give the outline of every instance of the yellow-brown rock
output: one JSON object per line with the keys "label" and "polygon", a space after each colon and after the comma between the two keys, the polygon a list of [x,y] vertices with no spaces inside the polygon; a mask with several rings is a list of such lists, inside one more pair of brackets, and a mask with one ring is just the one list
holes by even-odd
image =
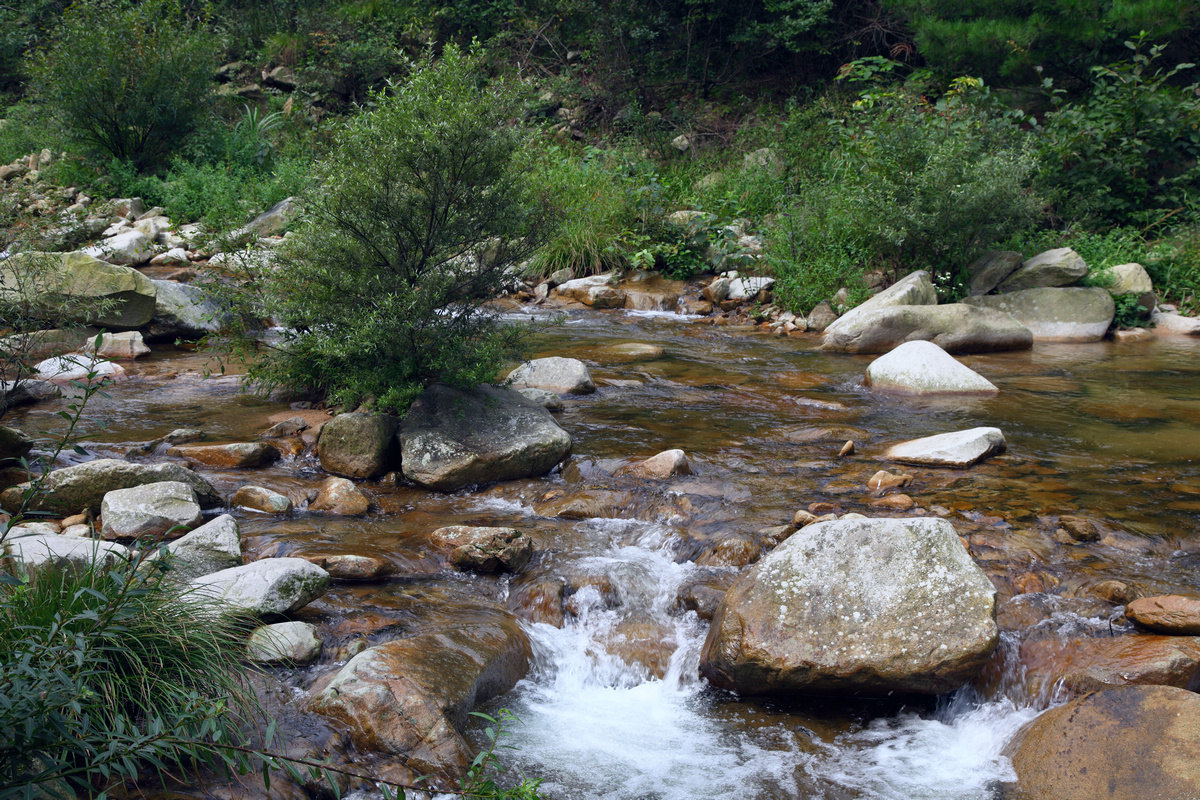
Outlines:
{"label": "yellow-brown rock", "polygon": [[1140,627],[1159,633],[1177,635],[1193,635],[1200,634],[1200,598],[1178,595],[1161,596],[1140,598],[1129,603],[1126,609],[1126,616]]}

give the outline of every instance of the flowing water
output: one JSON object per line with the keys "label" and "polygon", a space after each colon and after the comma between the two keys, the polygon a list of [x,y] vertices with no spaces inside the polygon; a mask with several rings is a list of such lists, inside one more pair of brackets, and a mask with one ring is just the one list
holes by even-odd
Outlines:
{"label": "flowing water", "polygon": [[[1022,671],[1022,645],[1122,634],[1129,629],[1099,586],[1115,579],[1144,594],[1198,591],[1200,546],[1200,341],[1163,338],[1132,344],[1039,345],[1029,352],[962,357],[1002,389],[996,398],[917,400],[878,395],[861,385],[869,358],[823,353],[815,336],[782,339],[666,314],[587,311],[538,336],[536,352],[587,360],[600,391],[568,400],[558,418],[575,440],[572,458],[552,475],[447,496],[386,480],[364,486],[380,510],[365,518],[338,519],[300,512],[285,520],[238,513],[250,555],[353,552],[385,558],[398,576],[382,584],[340,584],[299,616],[320,625],[327,644],[321,664],[287,678],[303,689],[344,661],[353,642],[375,643],[426,625],[452,624],[481,603],[506,605],[525,619],[535,654],[533,669],[514,691],[488,705],[517,713],[502,759],[530,776],[543,777],[546,797],[558,799],[842,798],[990,798],[1012,774],[1002,750],[1017,729],[1054,699],[1053,686]],[[1009,452],[965,471],[910,468],[914,514],[943,516],[952,522],[999,591],[1002,647],[977,684],[935,701],[847,702],[831,698],[747,700],[714,690],[696,676],[707,623],[682,598],[720,589],[770,545],[772,527],[787,525],[798,508],[899,516],[872,508],[866,480],[883,465],[877,454],[896,441],[982,424],[1003,429]],[[93,440],[97,455],[120,455],[179,426],[203,428],[212,441],[248,440],[289,412],[287,405],[239,394],[236,378],[202,379],[200,357],[181,351],[157,354],[87,409],[89,420],[108,424]],[[429,548],[428,531],[449,524],[515,525],[534,538],[540,552],[528,573],[500,580],[456,574]],[[208,477],[225,493],[248,481],[288,493],[302,503],[322,477],[309,455],[250,472],[212,471]],[[678,446],[687,452],[696,474],[659,484],[612,477],[620,463]],[[1097,520],[1102,539],[1082,545],[1063,541],[1056,530],[1060,513]],[[646,361],[621,361],[603,348],[624,341],[658,344],[665,355]],[[54,428],[53,408],[35,408],[13,416],[18,426]],[[856,455],[837,457],[845,440],[856,442]]]}

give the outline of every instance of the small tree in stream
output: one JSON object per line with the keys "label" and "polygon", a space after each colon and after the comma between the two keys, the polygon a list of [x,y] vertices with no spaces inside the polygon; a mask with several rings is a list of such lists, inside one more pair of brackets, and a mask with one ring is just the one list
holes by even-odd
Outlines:
{"label": "small tree in stream", "polygon": [[374,96],[374,109],[355,116],[341,131],[333,154],[322,164],[319,188],[306,198],[307,220],[262,283],[265,312],[285,328],[284,342],[251,369],[251,377],[267,385],[317,392],[330,401],[352,405],[372,398],[380,409],[402,412],[430,382],[469,386],[489,379],[523,333],[519,327],[500,325],[495,311],[482,306],[510,280],[510,267],[528,257],[539,242],[540,220],[519,163],[526,135],[509,121],[515,116],[515,96],[510,86],[482,83],[475,69],[476,57],[448,46],[439,61],[420,64],[406,82]]}

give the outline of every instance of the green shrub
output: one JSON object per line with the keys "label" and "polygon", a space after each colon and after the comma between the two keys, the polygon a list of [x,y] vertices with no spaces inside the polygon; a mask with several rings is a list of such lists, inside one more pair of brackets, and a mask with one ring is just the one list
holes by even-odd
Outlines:
{"label": "green shrub", "polygon": [[1194,222],[1199,217],[1194,198],[1200,187],[1200,84],[1179,87],[1177,79],[1190,64],[1163,69],[1154,65],[1165,49],[1160,45],[1146,46],[1143,36],[1125,44],[1131,51],[1130,59],[1093,69],[1095,79],[1091,93],[1082,99],[1066,103],[1046,117],[1043,135],[1040,182],[1055,202],[1059,215],[1069,220],[1092,218],[1093,223],[1143,227]]}
{"label": "green shrub", "polygon": [[838,279],[853,291],[856,276],[872,269],[897,275],[916,269],[930,269],[944,294],[952,296],[958,273],[978,252],[1032,226],[1039,218],[1041,204],[1027,187],[1036,162],[1028,140],[1009,116],[991,108],[977,81],[963,78],[936,104],[903,91],[868,93],[833,122],[835,149],[797,185],[795,204],[768,238],[767,262],[795,302],[808,302]]}
{"label": "green shrub", "polygon": [[265,384],[315,392],[337,403],[352,404],[373,398],[381,409],[403,411],[428,383],[440,381],[464,386],[490,379],[522,331],[497,324],[496,312],[481,306],[511,280],[510,268],[530,255],[538,241],[538,216],[517,156],[527,137],[510,122],[517,108],[511,89],[501,85],[482,86],[474,70],[476,59],[448,46],[439,63],[420,66],[404,84],[374,97],[375,108],[353,117],[339,133],[334,151],[320,167],[320,185],[307,199],[308,217],[262,288],[263,311],[286,329],[284,345],[253,366],[250,377]]}
{"label": "green shrub", "polygon": [[46,48],[33,56],[29,67],[39,97],[61,117],[70,138],[90,152],[133,163],[140,172],[161,166],[195,126],[207,108],[216,51],[212,38],[184,16],[178,0],[151,0],[139,3],[98,0],[74,4],[68,9]]}

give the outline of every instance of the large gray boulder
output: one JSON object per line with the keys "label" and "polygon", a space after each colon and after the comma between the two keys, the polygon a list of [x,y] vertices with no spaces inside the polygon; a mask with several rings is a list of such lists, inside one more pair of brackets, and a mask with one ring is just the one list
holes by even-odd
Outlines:
{"label": "large gray boulder", "polygon": [[395,453],[395,434],[398,424],[396,418],[390,415],[356,412],[336,416],[322,427],[317,444],[317,452],[322,468],[327,472],[351,478],[368,478],[383,474],[393,465]]}
{"label": "large gray boulder", "polygon": [[875,389],[916,395],[939,394],[992,394],[998,391],[997,387],[985,378],[956,360],[936,344],[926,341],[912,341],[904,343],[872,362],[866,370],[866,383]]}
{"label": "large gray boulder", "polygon": [[995,588],[972,560],[952,526],[945,519],[853,519],[811,524],[791,536],[739,578],[717,609],[701,655],[701,673],[715,685],[745,694],[780,693],[836,693],[877,695],[901,693],[938,694],[954,690],[973,677],[988,660],[998,641]]}
{"label": "large gray boulder", "polygon": [[[104,262],[82,251],[65,253],[21,252],[0,263],[0,293],[14,293],[31,302],[42,300],[56,309],[62,309],[70,320],[116,330],[140,328],[150,322],[155,310],[156,288],[150,280],[134,269]],[[83,313],[71,314],[74,307],[85,309]]]}
{"label": "large gray boulder", "polygon": [[474,484],[538,476],[547,473],[570,452],[571,439],[544,408],[514,391],[485,385],[469,391],[435,384],[428,388],[412,406],[401,427],[402,469],[405,476],[420,485],[442,491],[451,491]]}
{"label": "large gray boulder", "polygon": [[1036,255],[1026,261],[996,287],[997,292],[1005,293],[1034,288],[1054,287],[1070,285],[1087,276],[1089,270],[1083,259],[1072,248],[1057,248]]}
{"label": "large gray boulder", "polygon": [[97,244],[79,251],[89,256],[116,265],[137,266],[150,260],[154,256],[153,238],[140,230],[128,229],[102,240]]}
{"label": "large gray boulder", "polygon": [[1035,288],[995,295],[965,298],[964,302],[970,305],[1009,314],[1030,330],[1035,341],[1088,342],[1102,340],[1112,322],[1115,310],[1114,300],[1107,290],[1095,287],[1074,287],[1070,288]]}
{"label": "large gray boulder", "polygon": [[26,379],[19,381],[6,381],[0,380],[0,394],[3,398],[3,404],[10,408],[56,398],[61,395],[61,389],[58,385],[48,381],[33,379]]}
{"label": "large gray boulder", "polygon": [[220,330],[226,322],[227,316],[219,304],[203,289],[194,285],[156,279],[153,283],[157,291],[153,317],[149,325],[148,335],[153,339],[195,339]]}
{"label": "large gray boulder", "polygon": [[2,544],[3,554],[19,560],[28,571],[48,566],[63,566],[86,567],[94,563],[104,565],[132,557],[131,550],[119,544],[91,539],[78,538],[52,533],[41,533],[22,536],[17,528]]}
{"label": "large gray boulder", "polygon": [[[29,510],[44,511],[65,516],[88,510],[99,513],[103,497],[111,491],[164,481],[178,481],[188,484],[196,494],[197,500],[202,508],[213,508],[222,505],[222,499],[211,484],[191,470],[181,465],[168,463],[151,465],[133,463],[117,459],[99,459],[56,470],[48,475],[43,485],[44,496]],[[21,495],[29,484],[21,484],[4,491],[0,496],[0,507],[11,510],[20,506]]]}
{"label": "large gray boulder", "polygon": [[198,526],[202,521],[202,512],[194,491],[188,484],[175,481],[166,481],[111,491],[105,494],[101,504],[102,536],[107,539],[136,539],[144,537],[161,537],[175,530],[177,535]]}
{"label": "large gray boulder", "polygon": [[182,580],[188,580],[242,565],[242,553],[238,527],[235,519],[227,513],[206,523],[180,538],[171,542],[167,547],[172,556],[173,575]]}
{"label": "large gray boulder", "polygon": [[309,703],[308,708],[345,724],[355,745],[362,751],[402,755],[407,765],[423,773],[454,780],[470,763],[474,753],[459,731],[476,705],[510,690],[526,673],[532,649],[517,619],[504,610],[480,606],[464,617],[463,623],[443,630],[432,631],[378,645],[355,655]]}
{"label": "large gray boulder", "polygon": [[324,594],[330,582],[330,576],[326,571],[303,558],[263,558],[250,564],[233,567],[193,579],[190,583],[196,598],[218,602],[225,611],[266,616],[285,614],[295,611]]}
{"label": "large gray boulder", "polygon": [[245,225],[244,230],[259,236],[270,236],[279,235],[285,232],[292,221],[297,218],[301,209],[295,197],[289,197],[280,201],[250,221]]}
{"label": "large gray boulder", "polygon": [[992,427],[978,427],[972,429],[935,435],[905,442],[893,446],[885,452],[884,457],[889,460],[918,465],[965,468],[1006,449],[1006,441],[1000,429]]}
{"label": "large gray boulder", "polygon": [[844,335],[844,332],[861,329],[865,320],[882,309],[903,306],[937,305],[937,294],[928,271],[921,270],[912,273],[844,314],[825,328],[826,335]]}
{"label": "large gray boulder", "polygon": [[968,289],[968,294],[972,296],[987,294],[1012,273],[1022,264],[1023,259],[1020,253],[1013,251],[997,251],[993,250],[985,253],[970,264],[967,268],[967,273],[970,278]]}
{"label": "large gray boulder", "polygon": [[905,341],[930,340],[949,353],[969,353],[1024,349],[1031,347],[1034,335],[1010,314],[961,304],[884,307],[855,317],[852,324],[826,328],[822,349],[853,353],[886,353]]}
{"label": "large gray boulder", "polygon": [[528,361],[509,373],[504,383],[511,388],[517,390],[529,388],[540,389],[558,393],[585,394],[596,392],[596,387],[585,364],[576,358],[548,357]]}

